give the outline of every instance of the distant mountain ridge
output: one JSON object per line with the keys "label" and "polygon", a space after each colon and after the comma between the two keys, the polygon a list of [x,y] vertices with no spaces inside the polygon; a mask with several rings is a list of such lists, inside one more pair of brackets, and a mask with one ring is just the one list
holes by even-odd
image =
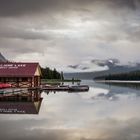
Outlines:
{"label": "distant mountain ridge", "polygon": [[0,51],[0,62],[7,62],[8,61],[1,53]]}
{"label": "distant mountain ridge", "polygon": [[67,79],[75,78],[78,79],[94,79],[96,77],[107,75],[112,74],[116,74],[129,72],[134,71],[140,70],[140,64],[138,63],[137,63],[133,65],[130,64],[126,65],[118,65],[118,64],[117,60],[115,63],[110,60],[109,61],[105,61],[101,63],[100,61],[100,63],[97,61],[92,61],[95,62],[99,65],[102,66],[106,65],[110,69],[102,71],[89,72],[73,73],[64,73],[64,77]]}

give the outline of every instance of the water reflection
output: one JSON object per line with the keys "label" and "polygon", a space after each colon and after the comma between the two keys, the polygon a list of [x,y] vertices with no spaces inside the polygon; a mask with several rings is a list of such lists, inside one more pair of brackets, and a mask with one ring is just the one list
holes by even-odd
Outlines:
{"label": "water reflection", "polygon": [[23,139],[30,140],[28,139],[43,140],[97,140],[140,140],[140,113],[139,109],[140,103],[139,90],[132,89],[125,87],[108,86],[108,85],[94,83],[93,81],[82,81],[91,86],[89,92],[75,93],[59,92],[46,94],[44,91],[41,95],[43,99],[41,106],[39,115],[8,115],[0,114],[0,133],[1,139],[12,140]]}
{"label": "water reflection", "polygon": [[42,102],[41,93],[38,91],[19,90],[19,91],[12,92],[8,91],[9,92],[2,91],[0,95],[0,114],[38,114],[40,109],[41,103]]}

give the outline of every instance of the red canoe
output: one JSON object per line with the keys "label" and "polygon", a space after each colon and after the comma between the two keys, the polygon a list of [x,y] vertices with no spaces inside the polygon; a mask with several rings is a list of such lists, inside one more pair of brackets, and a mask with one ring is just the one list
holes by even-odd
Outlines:
{"label": "red canoe", "polygon": [[0,89],[5,88],[10,88],[11,86],[11,84],[4,83],[0,83]]}

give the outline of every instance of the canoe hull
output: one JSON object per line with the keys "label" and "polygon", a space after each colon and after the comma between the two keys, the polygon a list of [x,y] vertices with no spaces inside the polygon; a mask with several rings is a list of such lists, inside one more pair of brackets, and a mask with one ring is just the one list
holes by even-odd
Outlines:
{"label": "canoe hull", "polygon": [[89,90],[89,86],[85,85],[81,85],[77,86],[73,86],[69,87],[69,91],[76,91],[74,92],[78,91],[76,92],[88,91]]}

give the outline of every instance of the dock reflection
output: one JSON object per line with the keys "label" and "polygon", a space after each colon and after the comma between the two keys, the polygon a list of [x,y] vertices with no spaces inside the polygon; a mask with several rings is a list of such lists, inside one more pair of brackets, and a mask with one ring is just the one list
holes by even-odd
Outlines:
{"label": "dock reflection", "polygon": [[41,94],[41,92],[36,90],[37,91],[20,90],[15,92],[1,93],[0,96],[0,114],[38,114],[39,112],[43,97],[42,99]]}

